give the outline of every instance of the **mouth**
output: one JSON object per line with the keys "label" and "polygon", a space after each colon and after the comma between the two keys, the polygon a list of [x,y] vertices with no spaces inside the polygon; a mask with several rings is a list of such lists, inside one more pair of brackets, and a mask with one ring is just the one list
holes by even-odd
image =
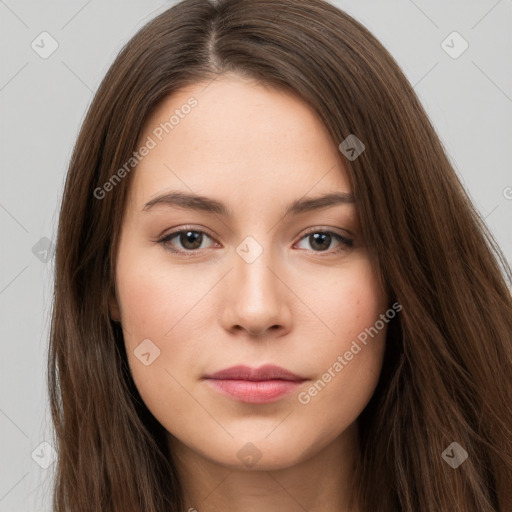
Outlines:
{"label": "mouth", "polygon": [[242,402],[255,404],[272,403],[282,398],[297,389],[306,379],[295,374],[283,368],[273,365],[265,365],[256,369],[245,366],[237,366],[225,369],[203,377],[213,389]]}

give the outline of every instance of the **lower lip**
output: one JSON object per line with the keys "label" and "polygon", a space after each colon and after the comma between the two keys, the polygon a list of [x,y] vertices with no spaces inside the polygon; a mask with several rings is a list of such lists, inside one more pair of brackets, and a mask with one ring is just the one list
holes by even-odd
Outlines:
{"label": "lower lip", "polygon": [[274,402],[297,389],[297,388],[303,382],[297,381],[275,380],[255,381],[224,379],[207,379],[210,384],[217,390],[238,400],[243,402],[260,404]]}

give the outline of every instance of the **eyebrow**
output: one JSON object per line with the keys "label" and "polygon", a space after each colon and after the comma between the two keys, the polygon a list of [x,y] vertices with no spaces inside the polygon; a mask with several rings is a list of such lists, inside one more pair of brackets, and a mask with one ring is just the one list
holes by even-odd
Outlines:
{"label": "eyebrow", "polygon": [[[224,203],[208,197],[179,191],[171,191],[158,196],[146,203],[142,211],[147,211],[158,205],[163,205],[199,211],[216,214],[229,218],[233,218],[233,213]],[[353,194],[345,192],[335,192],[326,194],[315,198],[299,199],[292,202],[286,209],[284,216],[291,216],[326,208],[341,204],[354,204],[355,200]]]}

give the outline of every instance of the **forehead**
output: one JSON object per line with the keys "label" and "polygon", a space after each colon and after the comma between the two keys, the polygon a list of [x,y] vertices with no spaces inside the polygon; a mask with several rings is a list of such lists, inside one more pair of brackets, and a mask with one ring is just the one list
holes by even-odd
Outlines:
{"label": "forehead", "polygon": [[142,147],[150,138],[152,149],[140,161],[134,173],[131,196],[140,208],[149,200],[166,189],[180,189],[200,194],[221,196],[227,200],[239,198],[247,200],[271,201],[273,197],[294,198],[307,194],[332,190],[350,192],[351,188],[348,175],[337,147],[320,119],[311,107],[294,94],[265,86],[249,80],[236,77],[222,77],[212,82],[198,83],[175,92],[159,104],[146,123],[137,147]]}

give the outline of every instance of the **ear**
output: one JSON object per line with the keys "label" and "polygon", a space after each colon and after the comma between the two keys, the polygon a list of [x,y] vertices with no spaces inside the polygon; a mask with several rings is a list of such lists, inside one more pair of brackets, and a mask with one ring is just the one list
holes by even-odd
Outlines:
{"label": "ear", "polygon": [[109,313],[112,320],[116,322],[121,323],[121,317],[119,305],[116,295],[115,290],[111,290],[109,298]]}

